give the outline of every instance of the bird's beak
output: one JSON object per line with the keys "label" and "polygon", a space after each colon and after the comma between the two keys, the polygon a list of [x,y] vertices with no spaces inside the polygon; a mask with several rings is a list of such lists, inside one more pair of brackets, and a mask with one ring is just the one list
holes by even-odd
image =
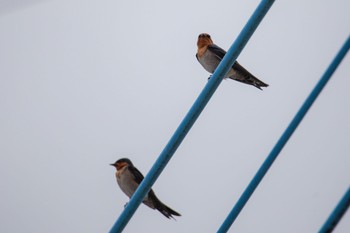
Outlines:
{"label": "bird's beak", "polygon": [[111,166],[115,166],[115,164],[110,164]]}

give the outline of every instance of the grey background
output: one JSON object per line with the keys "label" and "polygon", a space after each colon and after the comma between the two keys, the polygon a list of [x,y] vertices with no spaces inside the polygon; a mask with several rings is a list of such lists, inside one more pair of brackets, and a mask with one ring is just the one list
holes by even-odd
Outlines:
{"label": "grey background", "polygon": [[[129,157],[142,172],[146,174],[206,83],[209,75],[195,59],[197,35],[203,32],[210,33],[215,43],[228,50],[260,1],[80,1],[75,0],[19,1],[0,1],[0,125],[0,181],[1,187],[0,210],[0,232],[108,232],[128,200],[116,185],[113,168],[107,165],[122,157]],[[183,215],[175,221],[168,220],[158,212],[141,205],[124,232],[215,232],[284,130],[348,36],[350,27],[350,2],[345,0],[331,1],[276,1],[238,59],[242,65],[270,86],[263,91],[231,80],[224,81],[154,186],[156,193],[161,200]],[[350,83],[350,58],[348,54],[319,98],[280,155],[229,232],[317,232],[349,185]],[[347,212],[335,232],[350,232],[350,216]]]}

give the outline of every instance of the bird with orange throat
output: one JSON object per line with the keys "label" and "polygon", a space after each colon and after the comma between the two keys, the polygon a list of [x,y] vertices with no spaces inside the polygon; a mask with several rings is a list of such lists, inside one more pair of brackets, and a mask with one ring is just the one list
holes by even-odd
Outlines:
{"label": "bird with orange throat", "polygon": [[[207,71],[212,74],[215,70],[225,55],[226,51],[214,44],[212,40],[210,35],[206,33],[203,33],[198,36],[197,46],[198,46],[196,57],[199,62],[204,68]],[[254,76],[236,61],[235,62],[225,77],[225,78],[229,78],[246,84],[254,86],[262,91],[261,87],[267,87],[268,85]]]}
{"label": "bird with orange throat", "polygon": [[[142,174],[133,164],[128,158],[123,158],[118,160],[114,163],[109,165],[116,167],[116,179],[119,186],[122,191],[123,191],[130,199],[144,178]],[[151,189],[146,196],[143,201],[144,204],[153,209],[156,209],[166,217],[170,219],[170,217],[174,219],[173,215],[176,216],[181,216],[180,214],[164,204],[157,197],[152,189]]]}

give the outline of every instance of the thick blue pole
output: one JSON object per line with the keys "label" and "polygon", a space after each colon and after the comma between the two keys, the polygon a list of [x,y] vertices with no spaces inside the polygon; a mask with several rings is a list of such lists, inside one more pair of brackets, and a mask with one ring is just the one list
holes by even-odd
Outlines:
{"label": "thick blue pole", "polygon": [[123,230],[138,207],[169,161],[193,125],[223,79],[254,32],[275,0],[263,0],[259,5],[225,56],[202,91],[189,111],[175,132],[142,182],[130,200],[128,204],[111,229],[109,233],[119,233]]}
{"label": "thick blue pole", "polygon": [[233,223],[257,187],[280,152],[308,111],[324,87],[327,83],[338,66],[348,51],[350,47],[350,36],[340,50],[330,65],[308,97],[303,104],[293,119],[276,144],[253,178],[229,214],[217,232],[219,233],[223,233],[227,232],[230,227]]}
{"label": "thick blue pole", "polygon": [[334,229],[343,216],[346,212],[350,205],[350,186],[347,191],[340,201],[331,214],[327,220],[324,224],[319,232],[320,233],[331,233]]}

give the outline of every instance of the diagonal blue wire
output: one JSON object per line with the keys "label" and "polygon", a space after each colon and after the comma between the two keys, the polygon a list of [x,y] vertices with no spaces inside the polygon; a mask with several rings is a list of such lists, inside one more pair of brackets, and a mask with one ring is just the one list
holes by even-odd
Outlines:
{"label": "diagonal blue wire", "polygon": [[343,216],[346,212],[350,205],[350,186],[347,191],[337,205],[327,220],[324,224],[319,232],[320,233],[330,233],[334,230],[336,226],[339,222]]}
{"label": "diagonal blue wire", "polygon": [[219,233],[223,233],[227,232],[251,196],[259,184],[278,155],[306,114],[322,90],[325,86],[340,63],[345,56],[348,51],[350,47],[350,35],[334,59],[321,78],[305,101],[291,122],[278,141],[268,156],[255,175],[225,220],[217,232]]}
{"label": "diagonal blue wire", "polygon": [[204,88],[187,114],[175,132],[142,182],[130,200],[128,204],[111,229],[109,233],[120,233],[125,227],[146,195],[169,161],[185,137],[216,90],[223,79],[254,32],[275,0],[262,0],[253,14],[235,41],[232,45],[223,59]]}

